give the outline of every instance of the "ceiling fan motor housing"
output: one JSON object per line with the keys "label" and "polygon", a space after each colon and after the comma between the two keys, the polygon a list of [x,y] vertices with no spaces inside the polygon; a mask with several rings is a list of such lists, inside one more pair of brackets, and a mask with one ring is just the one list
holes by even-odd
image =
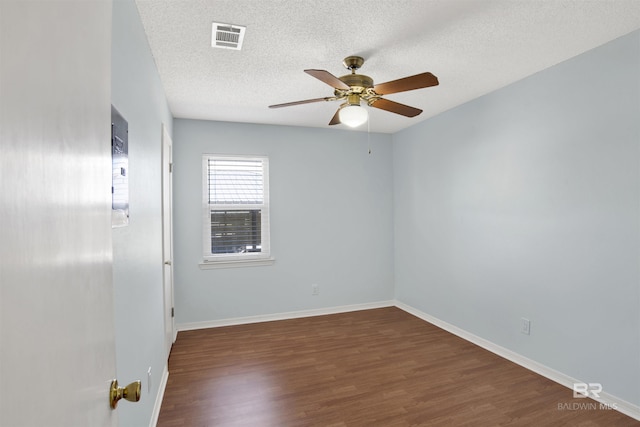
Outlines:
{"label": "ceiling fan motor housing", "polygon": [[339,77],[338,79],[350,87],[349,90],[336,89],[335,95],[341,97],[349,96],[355,94],[362,94],[368,89],[373,87],[373,79],[366,75],[356,74],[356,72],[364,63],[364,58],[357,56],[348,56],[343,61],[343,65],[353,73]]}
{"label": "ceiling fan motor housing", "polygon": [[373,87],[373,79],[368,76],[364,75],[356,74],[351,74],[339,77],[339,79],[350,87],[352,91],[357,92],[357,89],[362,89],[358,91],[361,92],[369,88]]}

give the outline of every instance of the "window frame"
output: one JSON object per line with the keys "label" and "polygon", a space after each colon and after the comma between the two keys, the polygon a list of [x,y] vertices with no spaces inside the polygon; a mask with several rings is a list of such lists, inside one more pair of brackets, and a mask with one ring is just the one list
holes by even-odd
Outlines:
{"label": "window frame", "polygon": [[[202,261],[199,266],[204,269],[253,266],[268,265],[273,264],[274,260],[271,255],[269,205],[269,157],[262,155],[236,155],[214,154],[202,154],[202,194],[201,198],[202,208]],[[212,159],[247,161],[248,160],[258,160],[262,162],[263,198],[263,204],[213,204],[209,203],[209,161]],[[211,210],[226,211],[243,211],[260,209],[261,248],[260,252],[214,254],[211,247]]]}

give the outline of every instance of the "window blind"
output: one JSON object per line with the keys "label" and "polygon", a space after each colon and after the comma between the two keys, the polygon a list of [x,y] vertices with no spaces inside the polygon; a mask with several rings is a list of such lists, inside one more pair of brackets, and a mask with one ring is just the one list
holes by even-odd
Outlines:
{"label": "window blind", "polygon": [[208,158],[208,172],[209,204],[219,205],[224,204],[264,204],[264,180],[263,161],[260,159],[248,159],[244,160],[232,159]]}

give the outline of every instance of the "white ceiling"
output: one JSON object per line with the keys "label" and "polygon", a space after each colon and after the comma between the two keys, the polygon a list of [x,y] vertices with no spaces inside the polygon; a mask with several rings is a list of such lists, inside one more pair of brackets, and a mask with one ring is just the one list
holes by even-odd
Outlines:
{"label": "white ceiling", "polygon": [[[385,98],[425,110],[420,116],[409,118],[370,107],[370,132],[393,133],[511,83],[640,28],[640,0],[255,0],[136,0],[137,5],[174,117],[227,121],[317,127],[327,127],[340,102],[322,102],[269,110],[268,105],[334,95],[331,87],[304,73],[303,69],[324,69],[337,76],[348,74],[341,61],[348,55],[364,56],[366,62],[359,72],[373,78],[376,84],[428,71],[439,77],[440,86],[389,95]],[[211,27],[212,21],[247,26],[242,51],[211,48]],[[358,129],[367,131],[367,124]]]}

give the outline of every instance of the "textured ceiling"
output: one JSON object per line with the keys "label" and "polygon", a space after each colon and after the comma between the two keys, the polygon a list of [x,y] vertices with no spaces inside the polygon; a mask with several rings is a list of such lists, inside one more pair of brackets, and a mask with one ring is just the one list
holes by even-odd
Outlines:
{"label": "textured ceiling", "polygon": [[[370,132],[393,133],[640,28],[640,0],[472,0],[189,0],[137,0],[137,5],[174,117],[226,121],[317,127],[327,127],[340,102],[323,102],[269,110],[268,105],[333,95],[331,87],[304,73],[304,69],[324,69],[337,76],[349,73],[342,65],[343,58],[350,55],[362,55],[366,62],[359,72],[369,76],[379,83],[428,71],[439,77],[440,86],[389,95],[385,98],[425,110],[420,116],[408,118],[370,107]],[[242,51],[211,48],[211,25],[212,21],[247,26]],[[358,129],[367,131],[367,124]]]}

